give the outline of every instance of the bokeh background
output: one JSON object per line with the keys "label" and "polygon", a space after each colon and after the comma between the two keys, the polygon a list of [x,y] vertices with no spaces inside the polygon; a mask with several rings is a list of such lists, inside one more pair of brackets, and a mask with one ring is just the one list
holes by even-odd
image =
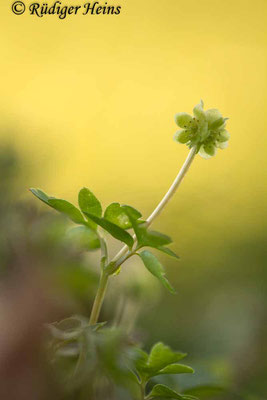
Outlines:
{"label": "bokeh background", "polygon": [[[157,340],[162,340],[177,348],[188,352],[198,374],[179,382],[183,386],[211,383],[230,386],[252,399],[267,399],[266,308],[267,293],[266,248],[267,211],[266,206],[266,62],[267,4],[265,0],[169,0],[161,1],[121,0],[122,11],[120,16],[69,16],[63,21],[54,16],[14,16],[7,1],[0,3],[1,48],[0,145],[1,228],[0,243],[3,282],[20,260],[26,265],[37,260],[43,269],[54,270],[58,284],[65,288],[76,308],[88,313],[90,309],[87,298],[91,296],[97,280],[96,255],[83,256],[64,242],[66,221],[32,198],[26,188],[38,186],[50,194],[76,202],[78,189],[88,186],[106,206],[114,201],[133,205],[146,216],[151,212],[168,188],[187,155],[187,149],[171,140],[176,129],[173,117],[176,112],[189,112],[202,97],[206,108],[219,108],[223,115],[229,117],[228,127],[231,134],[230,147],[208,161],[197,157],[187,177],[175,197],[153,226],[173,237],[173,249],[182,257],[179,263],[162,257],[171,280],[179,291],[175,298],[160,289],[159,284],[144,271],[140,261],[129,262],[109,290],[110,300],[103,313],[112,317],[120,302],[125,302],[125,324],[132,329],[131,322],[135,318],[135,330],[148,347]],[[118,284],[138,298],[131,303],[120,291]],[[141,290],[131,290],[129,282],[134,282]],[[111,242],[114,252],[119,244]]]}

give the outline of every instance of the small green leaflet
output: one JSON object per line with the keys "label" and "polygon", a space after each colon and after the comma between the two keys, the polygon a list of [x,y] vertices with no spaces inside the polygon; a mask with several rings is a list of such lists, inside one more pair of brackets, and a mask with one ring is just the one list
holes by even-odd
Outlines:
{"label": "small green leaflet", "polygon": [[146,268],[148,269],[151,274],[158,278],[163,285],[173,294],[177,293],[176,292],[174,288],[171,285],[165,275],[165,271],[162,265],[159,261],[153,254],[146,250],[139,253],[138,253],[142,260]]}
{"label": "small green leaflet", "polygon": [[188,366],[181,364],[176,363],[187,355],[179,352],[175,352],[169,347],[160,342],[153,346],[149,354],[138,348],[135,351],[135,367],[138,373],[142,379],[146,381],[155,376],[161,375],[172,374],[194,373],[192,368]]}
{"label": "small green leaflet", "polygon": [[184,353],[178,352],[174,352],[170,347],[166,345],[161,342],[159,342],[153,346],[151,350],[148,358],[147,365],[151,370],[158,371],[162,370],[166,367],[172,364],[176,363],[185,357],[187,355]]}
{"label": "small green leaflet", "polygon": [[128,229],[132,226],[131,225],[130,221],[127,215],[120,205],[119,203],[113,203],[109,205],[105,211],[104,216],[105,219],[113,223],[123,229]]}
{"label": "small green leaflet", "polygon": [[47,195],[47,194],[40,189],[32,188],[28,189],[39,199],[45,203],[49,205],[48,200],[52,198],[54,198]]}
{"label": "small green leaflet", "polygon": [[156,231],[149,231],[144,225],[137,228],[140,232],[139,237],[139,247],[149,247],[154,248],[166,254],[175,258],[179,259],[179,256],[175,254],[172,250],[164,246],[170,244],[172,241],[170,237],[166,235]]}
{"label": "small green leaflet", "polygon": [[155,231],[148,231],[144,226],[140,225],[139,229],[142,235],[142,240],[141,244],[143,247],[146,246],[158,248],[160,246],[168,245],[168,244],[172,243],[172,239],[168,236],[159,232]]}
{"label": "small green leaflet", "polygon": [[[96,216],[97,217],[101,217],[102,215],[102,207],[100,202],[99,201],[91,191],[87,188],[82,188],[79,193],[78,197],[78,201],[80,209],[84,212],[86,212]],[[95,223],[92,223],[92,221],[89,221],[89,223],[93,229],[97,228]]]}
{"label": "small green leaflet", "polygon": [[121,207],[123,208],[123,209],[127,215],[135,232],[137,239],[138,243],[139,243],[141,239],[141,235],[140,226],[144,224],[139,225],[137,221],[139,219],[133,210],[134,210],[132,207],[125,205]]}
{"label": "small green leaflet", "polygon": [[162,246],[158,246],[157,248],[156,246],[156,249],[161,251],[162,252],[163,252],[168,255],[177,259],[180,259],[180,257],[170,249],[166,247]]}
{"label": "small green leaflet", "polygon": [[85,215],[94,222],[108,232],[115,238],[127,244],[130,249],[133,247],[134,241],[131,235],[127,232],[118,226],[112,223],[104,218],[99,218],[96,216],[86,212],[86,211],[82,210]]}
{"label": "small green leaflet", "polygon": [[[122,206],[118,203],[113,203],[109,205],[105,211],[104,218],[117,225],[123,229],[128,229],[132,227],[132,224],[124,208],[125,206]],[[131,209],[132,214],[136,220],[142,217],[142,215],[137,210],[132,207],[128,206],[127,205],[128,209]]]}
{"label": "small green leaflet", "polygon": [[182,395],[171,389],[165,385],[159,384],[158,384],[154,386],[152,390],[149,394],[147,398],[148,399],[159,398],[163,398],[183,400],[185,399]]}
{"label": "small green leaflet", "polygon": [[38,198],[42,201],[56,210],[64,214],[69,217],[72,221],[78,224],[86,224],[86,222],[80,210],[77,208],[72,204],[67,201],[62,199],[58,199],[54,197],[49,196],[44,192],[42,190],[38,189],[31,188],[30,191]]}
{"label": "small green leaflet", "polygon": [[178,259],[179,257],[171,250],[164,246],[172,243],[172,239],[168,236],[159,232],[153,231],[149,231],[146,226],[146,223],[144,222],[140,224],[133,212],[131,207],[127,206],[122,206],[126,213],[132,225],[136,235],[138,243],[138,247],[139,249],[143,247],[149,247],[154,248],[167,254]]}
{"label": "small green leaflet", "polygon": [[84,211],[98,217],[101,217],[102,213],[102,207],[99,201],[91,191],[87,188],[84,188],[80,190],[78,197],[79,207]]}
{"label": "small green leaflet", "polygon": [[127,215],[130,215],[132,220],[137,220],[141,218],[142,216],[142,214],[137,210],[131,206],[127,205],[122,205],[121,207],[123,208],[126,213],[127,211]]}
{"label": "small green leaflet", "polygon": [[148,355],[146,352],[139,348],[135,348],[135,353],[134,351],[135,357],[135,366],[138,372],[145,371],[145,373],[148,369],[147,363],[148,359]]}
{"label": "small green leaflet", "polygon": [[138,211],[132,207],[127,205],[122,205],[121,207],[128,216],[134,228],[135,223],[134,225],[133,222],[135,222],[140,218],[142,217],[142,214]]}
{"label": "small green leaflet", "polygon": [[59,199],[54,199],[52,198],[48,200],[48,204],[53,208],[62,213],[66,215],[74,222],[78,224],[85,224],[86,222],[80,210],[77,208],[72,204],[65,200]]}
{"label": "small green leaflet", "polygon": [[191,367],[181,364],[172,364],[168,365],[164,368],[158,371],[156,375],[153,376],[159,375],[174,374],[193,373],[194,373],[194,371]]}

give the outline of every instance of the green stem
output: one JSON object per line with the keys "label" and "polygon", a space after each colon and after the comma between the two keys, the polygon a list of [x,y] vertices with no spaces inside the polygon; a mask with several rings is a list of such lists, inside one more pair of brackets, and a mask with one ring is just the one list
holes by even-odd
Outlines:
{"label": "green stem", "polygon": [[108,254],[107,245],[105,240],[98,232],[99,241],[100,239],[101,253],[101,270],[104,270],[105,267],[108,263]]}
{"label": "green stem", "polygon": [[[192,163],[197,152],[197,149],[195,145],[190,151],[183,165],[175,179],[173,183],[161,201],[155,209],[147,219],[146,222],[147,222],[147,226],[149,226],[161,212],[176,192]],[[114,258],[112,261],[115,262],[128,252],[128,247],[124,246],[118,253]],[[134,235],[134,239],[136,240],[136,238]]]}
{"label": "green stem", "polygon": [[140,400],[144,400],[145,398],[145,385],[146,384],[142,383],[140,385]]}
{"label": "green stem", "polygon": [[148,218],[147,221],[147,225],[149,226],[165,207],[170,200],[176,192],[186,174],[190,167],[193,161],[197,151],[197,149],[195,145],[190,151],[183,165],[173,183],[161,201],[152,213]]}
{"label": "green stem", "polygon": [[[133,251],[129,251],[128,247],[126,246],[123,247],[114,258],[109,265],[112,267],[108,273],[105,266],[107,258],[107,252],[105,244],[101,242],[102,256],[101,263],[102,271],[98,289],[94,302],[92,312],[91,311],[90,324],[92,325],[97,323],[103,302],[106,291],[109,276],[113,273],[130,257],[136,253]],[[189,168],[192,163],[197,152],[196,147],[193,147],[190,151],[183,165],[173,183],[161,201],[152,213],[147,220],[148,227],[160,213],[170,200],[180,185]],[[136,243],[136,238],[134,235],[134,239]]]}
{"label": "green stem", "polygon": [[114,266],[111,264],[112,268],[109,270],[106,269],[104,263],[102,262],[104,258],[101,259],[101,264],[102,270],[98,288],[94,302],[90,318],[89,324],[92,325],[96,324],[98,320],[101,309],[104,299],[108,283],[108,279],[110,275],[119,269],[120,265],[124,263],[129,258],[134,255],[134,252],[128,252],[130,253],[126,255],[119,260],[118,261]]}
{"label": "green stem", "polygon": [[102,271],[99,283],[99,285],[94,302],[90,318],[89,324],[92,325],[96,324],[98,320],[101,309],[105,295],[107,287],[109,275],[104,271]]}

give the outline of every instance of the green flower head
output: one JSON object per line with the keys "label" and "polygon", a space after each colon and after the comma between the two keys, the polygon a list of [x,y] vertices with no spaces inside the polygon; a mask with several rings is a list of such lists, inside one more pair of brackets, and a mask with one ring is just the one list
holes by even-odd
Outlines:
{"label": "green flower head", "polygon": [[178,113],[175,117],[175,122],[181,129],[176,132],[174,136],[174,140],[183,144],[187,144],[189,148],[196,146],[198,152],[203,158],[208,159],[217,154],[217,149],[224,149],[227,147],[230,136],[229,132],[225,129],[226,125],[226,120],[229,118],[223,118],[218,109],[210,109],[206,111],[203,110],[203,101],[201,100],[199,104],[194,107],[193,112],[193,118],[190,114],[184,113]]}

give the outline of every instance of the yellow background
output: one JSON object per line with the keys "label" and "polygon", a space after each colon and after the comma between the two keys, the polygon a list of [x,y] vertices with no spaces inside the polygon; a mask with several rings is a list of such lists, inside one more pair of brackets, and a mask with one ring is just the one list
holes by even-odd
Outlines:
{"label": "yellow background", "polygon": [[[261,232],[266,226],[266,159],[267,130],[266,111],[266,20],[267,2],[263,0],[153,0],[121,0],[113,3],[122,5],[121,15],[71,16],[61,21],[55,16],[34,17],[28,15],[16,16],[10,11],[11,2],[6,0],[0,4],[1,48],[1,94],[0,99],[1,135],[7,137],[26,157],[22,166],[25,178],[21,185],[21,198],[30,197],[25,188],[32,186],[40,187],[48,193],[74,201],[79,187],[88,186],[105,204],[114,201],[131,204],[147,215],[161,198],[174,178],[187,153],[187,148],[172,141],[176,128],[173,118],[174,114],[181,111],[191,112],[194,105],[202,98],[206,108],[219,108],[224,115],[230,118],[228,126],[231,136],[230,146],[208,162],[198,157],[176,197],[156,225],[177,239],[177,247],[185,255],[187,247],[198,244],[206,254],[223,245],[226,237],[246,239]],[[65,4],[80,4],[69,0]]]}

